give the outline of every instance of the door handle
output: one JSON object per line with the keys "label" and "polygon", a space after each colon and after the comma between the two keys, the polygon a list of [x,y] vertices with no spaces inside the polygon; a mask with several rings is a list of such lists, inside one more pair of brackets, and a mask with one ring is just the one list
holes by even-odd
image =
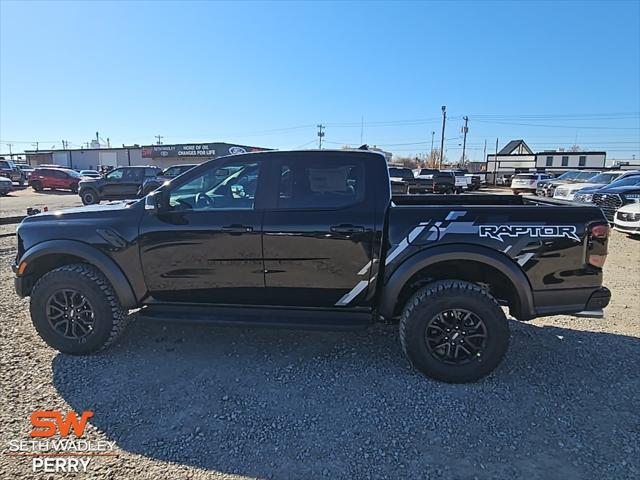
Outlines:
{"label": "door handle", "polygon": [[233,233],[248,233],[253,231],[253,227],[237,224],[231,224],[233,225],[229,225],[221,227],[222,232]]}
{"label": "door handle", "polygon": [[361,226],[357,226],[350,224],[340,224],[342,225],[331,226],[329,231],[336,233],[360,233],[365,231],[365,228]]}

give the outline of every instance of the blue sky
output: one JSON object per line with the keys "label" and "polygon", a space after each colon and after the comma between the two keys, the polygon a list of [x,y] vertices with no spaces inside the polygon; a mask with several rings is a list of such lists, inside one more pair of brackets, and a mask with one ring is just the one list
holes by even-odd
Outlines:
{"label": "blue sky", "polygon": [[498,136],[501,145],[513,138],[523,138],[536,150],[570,146],[575,142],[587,150],[606,149],[610,158],[640,158],[640,2],[530,2],[341,3],[93,2],[16,2],[0,0],[0,151],[31,149],[36,140],[41,148],[60,147],[62,138],[78,147],[98,132],[113,144],[154,143],[154,134],[164,135],[164,143],[224,141],[278,148],[311,147],[317,143],[316,124],[326,124],[326,146],[359,145],[362,121],[364,117],[363,142],[380,145],[402,156],[430,150],[432,130],[438,145],[441,125],[440,105],[448,105],[446,153],[451,160],[460,158],[462,116],[469,115],[469,156],[480,161],[485,138],[491,151]]}

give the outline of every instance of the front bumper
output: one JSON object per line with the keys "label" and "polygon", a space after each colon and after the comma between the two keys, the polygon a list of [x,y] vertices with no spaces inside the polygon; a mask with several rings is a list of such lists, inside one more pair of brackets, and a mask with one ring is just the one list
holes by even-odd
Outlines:
{"label": "front bumper", "polygon": [[640,226],[634,226],[626,224],[621,224],[616,221],[614,224],[613,228],[617,231],[628,234],[640,235]]}

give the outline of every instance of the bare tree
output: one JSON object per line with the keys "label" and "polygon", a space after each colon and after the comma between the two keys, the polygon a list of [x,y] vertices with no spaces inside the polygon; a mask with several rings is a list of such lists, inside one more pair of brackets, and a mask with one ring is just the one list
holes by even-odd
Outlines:
{"label": "bare tree", "polygon": [[581,151],[580,145],[574,144],[570,147],[570,151],[573,152],[577,152]]}

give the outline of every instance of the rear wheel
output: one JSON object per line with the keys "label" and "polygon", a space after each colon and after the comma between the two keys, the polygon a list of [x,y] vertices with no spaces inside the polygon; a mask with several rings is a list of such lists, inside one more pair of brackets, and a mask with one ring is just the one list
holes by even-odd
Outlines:
{"label": "rear wheel", "polygon": [[497,301],[485,290],[473,283],[455,280],[446,280],[432,283],[416,292],[407,303],[403,312],[400,323],[400,338],[402,349],[412,365],[426,376],[445,382],[456,383],[472,382],[484,377],[496,368],[507,350],[509,339],[509,332],[507,320]]}
{"label": "rear wheel", "polygon": [[84,205],[90,205],[94,204],[99,203],[99,197],[97,193],[97,192],[92,189],[87,189],[80,193],[81,199]]}
{"label": "rear wheel", "polygon": [[31,293],[30,311],[33,323],[37,331],[47,344],[61,352],[71,354],[88,354],[107,347],[114,343],[124,329],[128,318],[127,313],[122,307],[110,283],[99,270],[89,264],[74,264],[61,267],[46,274],[37,282]]}
{"label": "rear wheel", "polygon": [[34,191],[39,192],[43,190],[43,188],[42,183],[38,181],[35,181],[31,183],[31,185]]}

